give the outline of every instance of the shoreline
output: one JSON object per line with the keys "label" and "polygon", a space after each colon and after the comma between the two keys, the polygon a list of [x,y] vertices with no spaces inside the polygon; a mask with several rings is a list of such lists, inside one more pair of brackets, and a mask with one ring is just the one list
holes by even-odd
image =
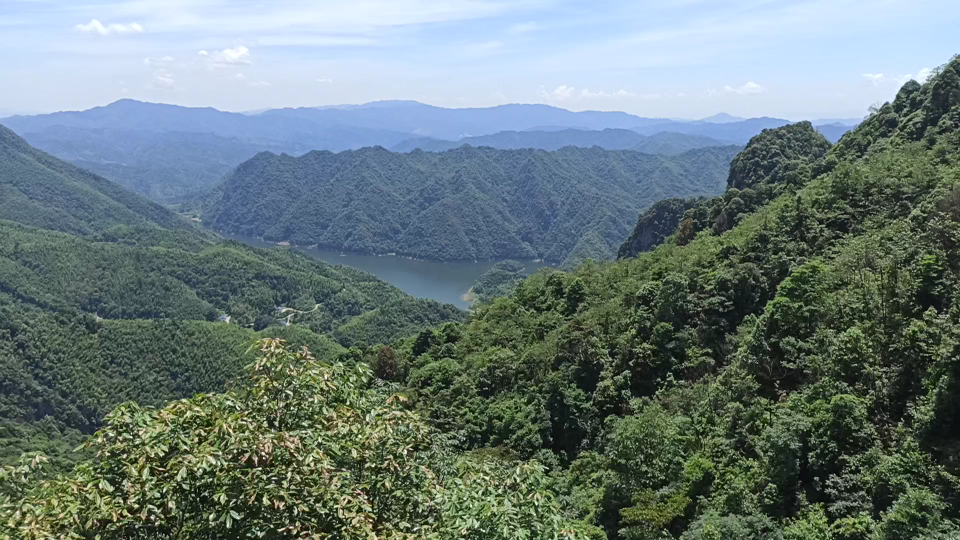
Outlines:
{"label": "shoreline", "polygon": [[[435,263],[458,264],[496,263],[508,260],[514,260],[525,263],[544,264],[551,267],[557,267],[561,262],[548,262],[541,258],[531,259],[522,259],[514,257],[507,257],[487,259],[442,259],[420,258],[395,252],[387,253],[379,253],[345,250],[320,246],[316,244],[306,246],[293,244],[289,241],[277,242],[266,240],[262,237],[245,236],[277,247],[288,247],[296,249],[307,250],[313,249],[337,254],[343,256],[397,257],[413,261]],[[221,235],[231,235],[239,237],[244,235],[211,229],[207,229]],[[228,239],[233,238],[223,236]]]}

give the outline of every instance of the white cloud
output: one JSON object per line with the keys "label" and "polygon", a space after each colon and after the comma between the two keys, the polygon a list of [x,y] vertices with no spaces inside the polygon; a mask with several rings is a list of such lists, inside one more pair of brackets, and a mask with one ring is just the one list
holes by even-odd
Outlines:
{"label": "white cloud", "polygon": [[724,86],[722,90],[718,90],[714,88],[709,88],[702,93],[701,96],[707,98],[714,97],[723,94],[731,94],[744,95],[759,94],[769,92],[766,88],[754,82],[750,81],[741,86],[735,87],[728,85]]}
{"label": "white cloud", "polygon": [[911,80],[915,80],[921,83],[925,83],[931,76],[933,72],[930,68],[924,68],[918,71],[917,75],[907,74],[899,76],[887,76],[882,73],[864,73],[862,76],[874,86],[879,86],[887,84],[894,84],[901,86]]}
{"label": "white cloud", "polygon": [[150,86],[155,89],[168,90],[172,90],[176,88],[176,83],[173,74],[165,70],[162,69],[155,71]]}
{"label": "white cloud", "polygon": [[167,65],[174,62],[174,58],[168,55],[161,57],[149,57],[144,59],[143,64],[149,66],[154,66]]}
{"label": "white cloud", "polygon": [[[610,93],[603,91],[594,92],[587,89],[581,91],[581,96],[587,99],[607,99],[630,98],[637,97],[637,95],[623,89]],[[656,98],[660,98],[658,94]],[[649,99],[649,97],[645,97],[645,99]]]}
{"label": "white cloud", "polygon": [[768,90],[762,86],[754,82],[750,81],[743,85],[735,88],[730,86],[725,86],[724,91],[727,93],[734,93],[742,95],[766,93]]}
{"label": "white cloud", "polygon": [[575,87],[569,87],[566,85],[561,85],[551,92],[548,92],[545,87],[541,86],[539,90],[539,94],[542,99],[549,101],[553,100],[560,101],[564,101],[574,97]]}
{"label": "white cloud", "polygon": [[315,80],[319,83],[333,83],[334,81],[332,78],[324,76],[320,77],[319,77]]}
{"label": "white cloud", "polygon": [[229,77],[228,78],[228,79],[238,81],[244,81],[246,80],[246,76],[242,73],[238,73],[234,75]]}
{"label": "white cloud", "polygon": [[270,87],[273,85],[272,84],[266,81],[255,81],[257,82],[252,82],[248,83],[249,86],[254,87]]}
{"label": "white cloud", "polygon": [[113,23],[105,25],[96,19],[92,19],[89,23],[76,25],[75,29],[82,32],[104,36],[114,35],[137,34],[145,32],[145,28],[137,22],[125,23]]}
{"label": "white cloud", "polygon": [[523,23],[515,24],[509,27],[507,31],[511,35],[521,35],[533,32],[540,29],[540,25],[536,23],[532,22]]}
{"label": "white cloud", "polygon": [[200,51],[198,56],[206,57],[210,66],[223,67],[234,65],[247,65],[251,64],[251,56],[250,51],[246,46],[240,45],[236,47],[224,49],[220,51],[213,51],[211,54],[206,51]]}

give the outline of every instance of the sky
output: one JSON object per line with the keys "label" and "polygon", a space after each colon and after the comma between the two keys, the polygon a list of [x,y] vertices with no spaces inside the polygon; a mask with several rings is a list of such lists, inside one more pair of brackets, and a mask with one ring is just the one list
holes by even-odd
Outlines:
{"label": "sky", "polygon": [[0,115],[86,109],[124,98],[237,111],[405,99],[447,107],[481,107],[507,103],[544,103],[572,110],[618,110],[649,117],[700,118],[721,112],[747,117],[768,116],[795,119],[863,117],[871,104],[891,100],[904,80],[922,79],[960,51],[960,0],[175,0],[0,0]]}

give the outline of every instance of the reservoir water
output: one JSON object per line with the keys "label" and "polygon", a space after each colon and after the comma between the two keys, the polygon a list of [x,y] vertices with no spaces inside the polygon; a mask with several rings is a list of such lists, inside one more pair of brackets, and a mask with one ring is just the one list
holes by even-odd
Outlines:
{"label": "reservoir water", "polygon": [[[443,303],[449,303],[465,309],[471,304],[462,298],[478,278],[498,261],[470,262],[444,262],[417,260],[394,256],[383,256],[343,253],[336,251],[296,247],[298,251],[328,263],[353,267],[366,271],[395,286],[412,296],[436,300]],[[265,248],[277,248],[277,244],[250,237],[221,233],[225,237],[251,246]],[[527,273],[532,273],[540,268],[551,266],[546,263],[524,262]]]}

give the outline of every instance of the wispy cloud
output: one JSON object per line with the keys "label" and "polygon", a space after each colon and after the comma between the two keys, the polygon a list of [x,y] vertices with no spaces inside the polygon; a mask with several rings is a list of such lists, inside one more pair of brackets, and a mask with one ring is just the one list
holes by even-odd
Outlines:
{"label": "wispy cloud", "polygon": [[750,81],[741,86],[737,87],[725,86],[724,92],[729,93],[733,93],[741,95],[756,94],[766,93],[768,90],[764,87],[754,82]]}
{"label": "wispy cloud", "polygon": [[[704,91],[701,95],[703,97],[713,97],[726,94],[727,95],[751,95],[767,93],[768,89],[754,82],[750,81],[740,86],[725,85],[722,90],[718,90],[715,88],[710,88]],[[683,96],[677,96],[680,97],[685,97],[685,93]]]}
{"label": "wispy cloud", "polygon": [[527,34],[538,30],[542,27],[540,24],[533,22],[527,22],[511,25],[507,30],[508,34],[515,36],[520,35]]}
{"label": "wispy cloud", "polygon": [[504,42],[498,40],[489,41],[471,45],[466,49],[471,56],[490,56],[504,52],[505,45]]}
{"label": "wispy cloud", "polygon": [[233,48],[229,48],[218,51],[209,52],[205,50],[201,50],[198,54],[206,59],[209,65],[216,67],[224,67],[240,65],[247,65],[251,64],[251,55],[250,50],[245,46],[241,45]]}
{"label": "wispy cloud", "polygon": [[539,93],[541,99],[548,101],[565,101],[574,97],[576,89],[575,87],[570,87],[566,85],[561,85],[549,93],[544,86],[540,86]]}
{"label": "wispy cloud", "polygon": [[176,82],[173,74],[166,70],[161,69],[154,72],[150,87],[155,89],[168,90],[174,90],[176,87]]}
{"label": "wispy cloud", "polygon": [[102,36],[118,35],[137,34],[145,32],[145,28],[140,24],[135,22],[127,23],[113,23],[105,25],[96,19],[92,19],[91,21],[85,24],[79,24],[75,26],[75,29],[81,32]]}
{"label": "wispy cloud", "polygon": [[315,80],[320,83],[333,83],[334,81],[332,78],[324,76],[316,78],[318,79]]}
{"label": "wispy cloud", "polygon": [[629,92],[623,89],[618,90],[614,92],[597,91],[595,92],[588,89],[584,89],[580,92],[582,97],[588,99],[609,99],[632,98],[637,97],[636,93]]}
{"label": "wispy cloud", "polygon": [[143,60],[144,65],[151,66],[158,66],[169,65],[175,61],[173,57],[167,55],[160,57],[148,57]]}
{"label": "wispy cloud", "polygon": [[921,83],[925,82],[933,75],[933,70],[929,68],[924,68],[919,70],[916,75],[911,74],[907,74],[896,76],[888,76],[882,73],[865,73],[861,76],[874,86],[877,87],[889,84],[893,84],[902,85],[911,80],[915,80]]}

